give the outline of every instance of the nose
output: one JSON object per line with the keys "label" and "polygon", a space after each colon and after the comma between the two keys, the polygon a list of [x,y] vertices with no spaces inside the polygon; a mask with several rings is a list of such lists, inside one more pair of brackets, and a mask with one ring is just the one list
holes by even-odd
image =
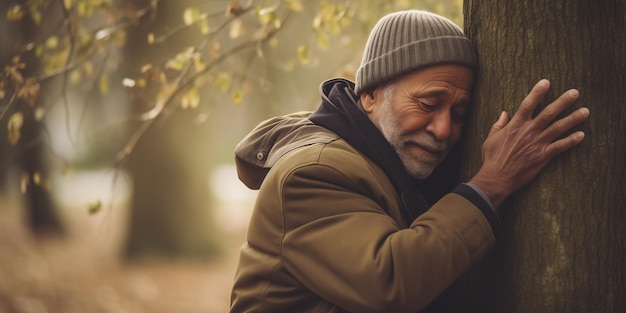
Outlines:
{"label": "nose", "polygon": [[425,129],[428,133],[432,134],[435,139],[439,141],[443,141],[447,140],[450,136],[451,132],[451,116],[446,112],[438,112],[432,116],[430,120]]}

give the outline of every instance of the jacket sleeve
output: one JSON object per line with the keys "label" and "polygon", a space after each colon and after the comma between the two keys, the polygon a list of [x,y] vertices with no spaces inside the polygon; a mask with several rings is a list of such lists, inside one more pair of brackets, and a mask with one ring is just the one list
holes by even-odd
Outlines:
{"label": "jacket sleeve", "polygon": [[416,219],[408,228],[402,227],[385,211],[384,204],[397,200],[382,196],[377,182],[367,178],[369,174],[365,168],[357,168],[352,172],[322,164],[312,163],[294,169],[283,179],[281,199],[284,233],[281,242],[280,254],[284,267],[312,292],[350,312],[417,312],[433,300],[472,264],[478,261],[495,241],[489,221],[477,206],[459,193],[451,193],[445,196],[428,211]]}

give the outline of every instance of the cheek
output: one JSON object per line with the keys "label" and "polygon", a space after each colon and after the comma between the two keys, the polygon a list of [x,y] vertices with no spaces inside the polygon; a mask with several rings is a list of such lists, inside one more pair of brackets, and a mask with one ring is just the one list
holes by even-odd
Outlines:
{"label": "cheek", "polygon": [[450,139],[450,144],[453,145],[457,143],[461,135],[463,127],[463,124],[461,123],[459,124],[453,124],[451,127],[451,131],[449,139]]}
{"label": "cheek", "polygon": [[428,122],[427,118],[423,115],[419,114],[406,114],[404,115],[400,115],[398,124],[403,134],[404,133],[413,133],[417,131],[421,130],[425,128]]}

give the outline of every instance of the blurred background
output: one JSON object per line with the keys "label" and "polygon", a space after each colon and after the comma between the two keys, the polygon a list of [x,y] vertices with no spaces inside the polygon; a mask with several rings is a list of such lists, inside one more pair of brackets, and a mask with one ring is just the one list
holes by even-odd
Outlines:
{"label": "blurred background", "polygon": [[264,1],[202,0],[57,0],[21,1],[7,0],[0,3],[0,60],[3,72],[0,78],[0,298],[0,312],[227,312],[238,249],[245,241],[245,232],[255,193],[239,183],[233,161],[234,146],[257,124],[268,117],[303,110],[314,110],[319,102],[319,83],[336,76],[352,79],[361,59],[361,51],[371,27],[384,13],[411,8],[428,10],[444,15],[462,26],[462,0]]}

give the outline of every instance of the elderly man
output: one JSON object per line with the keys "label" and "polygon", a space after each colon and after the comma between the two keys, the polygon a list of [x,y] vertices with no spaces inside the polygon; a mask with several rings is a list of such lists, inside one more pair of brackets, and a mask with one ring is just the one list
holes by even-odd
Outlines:
{"label": "elderly man", "polygon": [[399,312],[440,311],[430,304],[469,267],[479,261],[494,242],[499,224],[497,210],[503,200],[532,179],[552,157],[577,145],[585,135],[579,131],[559,139],[566,131],[585,120],[590,112],[584,107],[557,121],[552,120],[578,97],[577,90],[567,91],[534,118],[532,112],[549,87],[548,81],[541,79],[522,102],[518,111],[511,119],[503,112],[493,126],[483,146],[483,165],[471,180],[445,192],[440,199],[432,199],[424,182],[445,158],[460,137],[466,114],[471,108],[471,94],[477,57],[471,43],[451,21],[429,12],[412,10],[390,14],[380,20],[370,34],[355,84],[344,79],[333,79],[322,83],[322,104],[314,113],[299,113],[267,120],[251,132],[237,147],[236,158],[240,178],[246,185],[259,191],[248,230],[247,243],[243,246],[232,292],[231,312]]}

